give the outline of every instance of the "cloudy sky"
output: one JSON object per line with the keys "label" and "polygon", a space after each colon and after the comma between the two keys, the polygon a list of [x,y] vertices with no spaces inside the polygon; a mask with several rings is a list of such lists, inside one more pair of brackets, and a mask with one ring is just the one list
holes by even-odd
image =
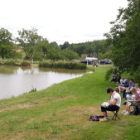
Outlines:
{"label": "cloudy sky", "polygon": [[59,44],[63,44],[66,40],[67,42],[74,43],[97,40],[98,39],[103,39],[103,33],[109,32],[110,26],[109,22],[115,20],[117,14],[120,7],[127,7],[127,0],[0,0],[1,7],[0,10],[0,28],[4,28],[9,30],[13,34],[14,38],[18,36],[17,31],[23,29],[21,28],[28,29],[34,28],[38,29],[38,34],[49,40],[49,42],[55,41]]}

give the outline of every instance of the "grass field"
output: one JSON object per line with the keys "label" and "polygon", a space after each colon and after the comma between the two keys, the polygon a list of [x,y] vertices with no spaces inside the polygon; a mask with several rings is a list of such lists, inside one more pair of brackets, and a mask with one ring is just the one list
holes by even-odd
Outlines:
{"label": "grass field", "polygon": [[[94,73],[86,74],[81,77],[63,82],[59,84],[56,84],[44,90],[36,92],[25,94],[21,96],[0,101],[0,139],[3,140],[108,140],[130,140],[139,140],[140,135],[139,131],[140,125],[139,121],[140,117],[138,116],[125,116],[121,113],[125,106],[122,105],[121,110],[119,113],[121,120],[117,120],[115,121],[110,119],[105,122],[93,122],[87,121],[90,115],[97,114],[101,114],[100,109],[100,105],[101,103],[110,99],[110,96],[106,92],[107,87],[111,86],[111,87],[115,88],[115,83],[111,83],[104,81],[105,73],[111,66],[100,66],[96,68]],[[109,114],[110,118],[114,115],[111,111]]]}

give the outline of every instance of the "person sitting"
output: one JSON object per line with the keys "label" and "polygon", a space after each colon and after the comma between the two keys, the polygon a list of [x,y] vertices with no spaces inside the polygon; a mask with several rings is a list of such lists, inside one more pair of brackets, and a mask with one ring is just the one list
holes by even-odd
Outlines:
{"label": "person sitting", "polygon": [[139,85],[138,83],[135,83],[135,88],[136,88],[138,93],[140,94],[140,90]]}
{"label": "person sitting", "polygon": [[129,81],[125,76],[124,79],[124,87],[129,87]]}
{"label": "person sitting", "polygon": [[126,88],[129,87],[129,81],[125,76],[124,79],[124,84],[122,84],[121,89],[123,89],[123,98],[126,99]]}
{"label": "person sitting", "polygon": [[114,82],[112,81],[116,82],[116,79],[115,74],[112,74],[113,77],[112,78],[110,82]]}
{"label": "person sitting", "polygon": [[116,76],[116,82],[120,82],[121,77],[119,73],[117,73]]}
{"label": "person sitting", "polygon": [[135,98],[132,100],[127,102],[126,104],[126,108],[123,112],[125,116],[126,115],[130,114],[130,106],[136,106],[140,104],[140,94],[135,87],[133,87],[129,90],[131,91],[134,96],[135,94]]}
{"label": "person sitting", "polygon": [[121,99],[120,95],[116,92],[110,87],[107,89],[107,93],[111,95],[111,99],[112,100],[108,101],[109,105],[107,108],[102,106],[101,107],[101,112],[103,112],[104,117],[104,121],[108,120],[107,119],[107,111],[115,111],[119,109],[121,105]]}
{"label": "person sitting", "polygon": [[117,82],[117,86],[115,91],[119,93],[121,93],[121,83],[119,82]]}
{"label": "person sitting", "polygon": [[130,83],[129,88],[130,89],[133,87],[135,87],[134,80],[132,79],[130,79],[129,82]]}
{"label": "person sitting", "polygon": [[120,85],[122,86],[123,85],[125,81],[124,82],[124,78],[120,79]]}
{"label": "person sitting", "polygon": [[128,94],[132,94],[130,91],[131,88],[134,87],[135,87],[134,81],[135,80],[131,79],[129,81],[129,88],[126,88],[125,95],[125,100],[127,95]]}

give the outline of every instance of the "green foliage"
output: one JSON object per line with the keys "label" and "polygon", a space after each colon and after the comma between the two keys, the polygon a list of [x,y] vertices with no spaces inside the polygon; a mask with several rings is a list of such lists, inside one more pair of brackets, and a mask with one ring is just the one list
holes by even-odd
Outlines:
{"label": "green foliage", "polygon": [[32,92],[37,92],[37,89],[35,88],[31,88],[33,89],[29,91],[29,93]]}
{"label": "green foliage", "polygon": [[64,58],[63,54],[61,50],[57,48],[50,48],[48,51],[46,58],[49,59],[53,60],[53,61],[61,59],[65,59]]}
{"label": "green foliage", "polygon": [[60,49],[60,48],[56,42],[52,42],[49,44],[49,48],[51,48]]}
{"label": "green foliage", "polygon": [[83,59],[84,59],[89,55],[85,54],[82,54],[80,58]]}
{"label": "green foliage", "polygon": [[38,35],[37,30],[38,29],[33,28],[30,30],[25,30],[24,28],[20,31],[18,31],[19,37],[18,39],[17,37],[17,41],[20,42],[21,46],[24,47],[24,51],[26,52],[26,58],[29,58],[31,61],[34,57],[35,51],[35,46],[37,43],[41,38],[42,37]]}
{"label": "green foliage", "polygon": [[113,49],[111,57],[113,61],[115,66],[119,67],[120,70],[134,73],[134,72],[138,71],[138,70],[140,66],[140,56],[139,58],[140,52],[140,39],[139,41],[140,35],[140,0],[128,0],[128,6],[125,8],[123,8],[119,9],[119,13],[116,20],[113,22],[110,23],[114,25],[113,26],[110,30],[110,32],[105,34],[105,35],[107,38],[107,43],[114,46],[114,51]]}
{"label": "green foliage", "polygon": [[64,50],[62,49],[67,49],[69,46],[70,45],[69,42],[66,41],[66,43],[65,41],[63,45],[60,45],[61,49]]}
{"label": "green foliage", "polygon": [[72,50],[68,49],[64,49],[62,52],[64,57],[62,58],[65,58],[69,60],[78,59],[79,57],[78,53],[77,53]]}
{"label": "green foliage", "polygon": [[43,60],[43,56],[40,54],[39,53],[35,53],[34,57],[34,61],[38,61],[36,60],[41,61]]}
{"label": "green foliage", "polygon": [[31,63],[26,61],[23,61],[21,64],[21,66],[31,66]]}
{"label": "green foliage", "polygon": [[15,65],[15,61],[13,60],[6,60],[4,63],[4,65]]}
{"label": "green foliage", "polygon": [[111,68],[106,71],[105,79],[106,81],[110,80],[111,75],[112,76],[116,77],[121,76],[121,73],[118,68]]}
{"label": "green foliage", "polygon": [[104,47],[105,41],[106,40],[94,40],[96,41],[82,43],[74,44],[70,44],[67,42],[66,42],[62,45],[60,45],[60,46],[62,50],[66,48],[68,49],[68,48],[78,53],[80,57],[82,54],[87,54],[87,56],[91,56],[98,57],[99,53],[101,54],[101,50],[102,50],[102,54],[104,54],[104,53],[113,49],[113,46],[109,45],[108,46],[107,48]]}
{"label": "green foliage", "polygon": [[39,67],[52,68],[58,68],[71,69],[85,69],[88,67],[84,64],[79,63],[67,62],[43,62],[39,64]]}
{"label": "green foliage", "polygon": [[[47,39],[42,37],[41,40],[38,41],[35,47],[35,55],[40,55],[40,58],[45,58],[47,54],[49,47],[51,47]],[[34,59],[37,59],[35,57],[34,55]]]}
{"label": "green foliage", "polygon": [[12,40],[12,35],[7,29],[1,28],[0,31],[0,57],[5,58],[12,58],[13,56],[14,50],[14,46],[12,41],[13,39]]}
{"label": "green foliage", "polygon": [[[20,58],[20,60],[23,56],[21,52],[16,52],[16,55],[15,53],[16,57],[16,58]],[[15,56],[14,56],[14,57],[15,57]]]}
{"label": "green foliage", "polygon": [[57,60],[65,59],[69,60],[78,59],[79,57],[79,55],[75,52],[69,49],[66,49],[62,50],[58,48],[49,48],[47,53],[46,58],[54,61]]}
{"label": "green foliage", "polygon": [[112,53],[112,51],[109,51],[103,54],[101,53],[99,53],[99,55],[98,59],[111,59]]}

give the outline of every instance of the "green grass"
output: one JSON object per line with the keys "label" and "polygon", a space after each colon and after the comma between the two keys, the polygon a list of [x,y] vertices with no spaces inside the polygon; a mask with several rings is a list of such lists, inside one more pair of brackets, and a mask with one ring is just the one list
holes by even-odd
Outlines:
{"label": "green grass", "polygon": [[[59,84],[56,84],[44,90],[36,92],[32,92],[15,98],[6,99],[0,101],[0,139],[7,140],[11,139],[16,140],[79,140],[107,140],[105,139],[114,140],[128,140],[139,139],[139,129],[140,125],[139,121],[140,117],[138,116],[124,116],[120,113],[124,108],[123,104],[119,115],[121,120],[114,121],[110,119],[109,121],[105,122],[93,122],[87,121],[90,115],[97,114],[101,114],[100,109],[100,104],[104,101],[110,100],[110,96],[106,92],[107,87],[111,86],[114,88],[116,83],[111,83],[104,81],[105,73],[111,66],[100,66],[96,68],[94,68],[96,71],[90,74],[86,74],[81,77],[63,82]],[[108,116],[112,117],[113,113],[111,111]],[[92,70],[92,67],[88,68]]]}

